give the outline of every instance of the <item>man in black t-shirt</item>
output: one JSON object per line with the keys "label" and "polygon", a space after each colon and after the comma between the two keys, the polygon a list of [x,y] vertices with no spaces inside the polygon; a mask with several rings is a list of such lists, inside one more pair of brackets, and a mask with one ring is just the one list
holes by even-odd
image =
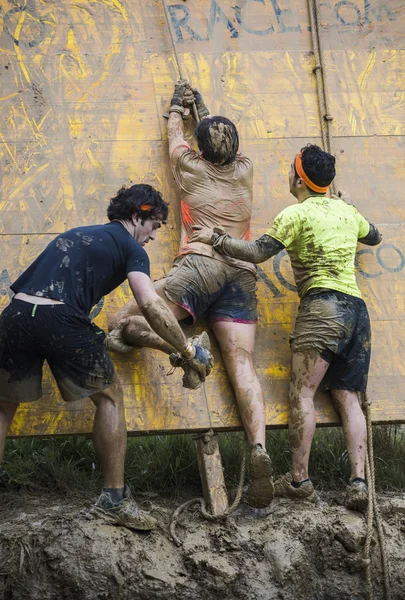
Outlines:
{"label": "man in black t-shirt", "polygon": [[124,482],[124,464],[126,448],[126,428],[122,389],[104,342],[105,333],[90,321],[89,314],[95,304],[127,279],[136,300],[145,318],[156,334],[175,348],[188,368],[196,370],[203,381],[212,368],[212,359],[208,350],[186,339],[176,319],[166,304],[156,293],[150,277],[149,257],[142,246],[156,238],[156,232],[167,219],[168,205],[153,187],[141,184],[121,189],[110,202],[107,213],[110,223],[72,229],[56,237],[11,287],[15,295],[0,317],[0,462],[4,456],[5,437],[20,402],[31,402],[41,398],[42,369],[44,360],[48,362],[63,399],[68,402],[90,396],[96,407],[93,429],[93,439],[104,477],[104,488],[95,506],[130,528],[148,531],[156,526],[155,519],[138,508]]}

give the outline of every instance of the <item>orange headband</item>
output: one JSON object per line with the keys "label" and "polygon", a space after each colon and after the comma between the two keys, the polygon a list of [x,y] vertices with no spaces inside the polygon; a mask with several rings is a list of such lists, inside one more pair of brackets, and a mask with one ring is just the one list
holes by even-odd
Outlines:
{"label": "orange headband", "polygon": [[151,211],[153,207],[151,206],[153,205],[148,204],[144,204],[140,206],[141,210],[146,211]]}
{"label": "orange headband", "polygon": [[305,183],[310,189],[314,191],[320,193],[324,193],[328,191],[329,185],[322,187],[317,185],[311,181],[305,172],[302,165],[302,151],[296,155],[295,162],[295,167],[297,174]]}

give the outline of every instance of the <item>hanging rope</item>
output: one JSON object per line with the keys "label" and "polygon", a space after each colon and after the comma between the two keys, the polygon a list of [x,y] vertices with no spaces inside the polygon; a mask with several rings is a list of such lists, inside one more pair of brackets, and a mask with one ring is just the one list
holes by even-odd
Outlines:
{"label": "hanging rope", "polygon": [[[178,73],[179,79],[184,79],[182,70],[180,64],[179,55],[177,50],[171,25],[170,17],[167,6],[165,0],[162,0],[163,7],[164,9],[167,26],[169,30],[171,41]],[[193,115],[197,125],[200,121],[196,105],[194,100],[192,105]]]}
{"label": "hanging rope", "polygon": [[[329,109],[329,98],[324,60],[324,53],[320,19],[320,0],[308,0],[309,12],[315,65],[313,71],[316,77],[317,87],[317,92],[320,116],[323,147],[325,151],[334,154],[331,126],[333,118]],[[330,185],[332,193],[336,195],[338,190],[337,180],[335,176],[334,181]]]}
{"label": "hanging rope", "polygon": [[176,533],[176,527],[180,514],[186,509],[195,504],[200,504],[200,510],[203,517],[210,521],[219,521],[224,520],[230,516],[238,507],[241,500],[246,470],[247,448],[247,439],[245,434],[244,438],[241,467],[237,491],[235,498],[231,506],[226,509],[222,515],[212,515],[207,509],[206,504],[203,498],[195,498],[185,502],[175,510],[172,516],[169,529],[173,540],[177,546],[181,546],[182,542]]}

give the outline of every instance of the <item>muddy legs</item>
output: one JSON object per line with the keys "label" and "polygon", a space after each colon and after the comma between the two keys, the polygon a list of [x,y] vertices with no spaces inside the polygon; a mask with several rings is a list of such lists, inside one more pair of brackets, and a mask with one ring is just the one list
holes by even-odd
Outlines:
{"label": "muddy legs", "polygon": [[126,344],[137,347],[146,347],[159,350],[167,354],[170,354],[177,351],[154,332],[143,316],[131,316],[129,320],[128,324],[123,331],[123,339]]}
{"label": "muddy legs", "polygon": [[294,480],[299,482],[308,478],[308,465],[310,452],[316,424],[313,400],[316,391],[330,364],[317,355],[309,353],[292,352],[292,363],[290,389],[289,439],[292,452],[292,468],[291,472]]}
{"label": "muddy legs", "polygon": [[[123,330],[122,335],[123,341],[130,346],[139,347],[145,347],[159,350],[167,354],[177,351],[173,347],[156,334],[143,316],[135,300],[131,300],[124,305],[109,321],[109,329],[110,331],[116,327],[121,320],[128,319],[128,323]],[[159,296],[165,301],[177,320],[181,320],[190,316],[186,310],[179,306],[169,301],[164,292],[165,280],[163,279],[158,281],[154,285],[155,289]]]}
{"label": "muddy legs", "polygon": [[[290,388],[290,406],[289,429],[290,446],[293,452],[292,463],[292,476],[295,481],[301,481],[308,478],[308,464],[311,445],[315,429],[315,417],[313,399],[319,385],[328,368],[329,364],[318,356],[305,353],[292,352],[292,370]],[[364,478],[364,469],[367,433],[365,419],[359,403],[357,393],[345,390],[333,389],[331,392],[335,407],[341,418],[348,452],[351,465],[351,478]]]}
{"label": "muddy legs", "polygon": [[91,398],[96,407],[93,428],[93,441],[96,453],[100,461],[104,479],[104,488],[124,488],[124,467],[127,438],[126,426],[122,387],[117,379],[116,382],[107,389],[92,395]]}
{"label": "muddy legs", "polygon": [[357,392],[333,389],[331,392],[335,407],[341,418],[345,439],[351,466],[351,479],[360,478],[364,479],[365,460],[367,439],[367,431],[365,418],[359,402]]}
{"label": "muddy legs", "polygon": [[273,495],[272,462],[265,449],[265,411],[262,390],[253,365],[254,342],[256,326],[252,324],[244,324],[220,321],[213,324],[213,330],[220,346],[225,366],[236,396],[238,407],[244,427],[251,449],[250,472],[250,481],[248,499],[250,505],[257,508],[263,508],[271,502]]}
{"label": "muddy legs", "polygon": [[254,343],[256,324],[244,324],[222,321],[217,321],[212,327],[221,349],[223,359],[228,376],[235,392],[239,411],[250,445],[261,444],[265,449],[265,413],[262,389],[253,366]]}

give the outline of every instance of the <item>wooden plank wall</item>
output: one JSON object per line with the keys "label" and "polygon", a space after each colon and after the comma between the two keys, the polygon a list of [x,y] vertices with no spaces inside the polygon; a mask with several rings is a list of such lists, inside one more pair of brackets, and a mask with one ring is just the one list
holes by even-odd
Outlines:
{"label": "wooden plank wall", "polygon": [[[0,307],[8,305],[10,283],[24,270],[54,235],[77,225],[104,222],[108,199],[124,184],[146,182],[159,188],[171,205],[170,221],[149,249],[154,279],[167,273],[178,248],[178,194],[168,164],[164,115],[177,74],[161,0],[52,0],[0,0],[0,199],[1,221]],[[358,208],[381,228],[385,239],[379,248],[358,247],[358,280],[370,311],[373,327],[373,355],[369,391],[374,422],[404,422],[405,264],[404,222],[405,84],[405,8],[402,0],[327,0],[322,5],[321,20],[340,186],[349,192]],[[212,112],[230,117],[239,127],[242,151],[253,159],[255,167],[253,237],[263,234],[278,211],[295,200],[288,193],[287,176],[292,157],[306,142],[320,142],[320,126],[307,3],[288,0],[190,0],[176,3],[167,0],[184,73],[203,93]],[[113,356],[124,387],[128,428],[132,433],[241,427],[233,395],[216,349],[217,367],[203,389],[192,393],[181,388],[180,373],[167,377],[168,358],[148,350],[134,350],[129,357]],[[268,426],[286,425],[289,369],[288,337],[298,304],[288,259],[284,256],[267,262],[259,272],[260,323],[257,338],[256,365],[265,394]],[[47,372],[42,402],[20,406],[11,434],[32,435],[90,432],[93,413],[90,400],[64,405]],[[126,284],[94,308],[96,323],[106,328],[107,315],[130,298]],[[322,424],[338,422],[327,398],[317,399],[317,421]]]}

